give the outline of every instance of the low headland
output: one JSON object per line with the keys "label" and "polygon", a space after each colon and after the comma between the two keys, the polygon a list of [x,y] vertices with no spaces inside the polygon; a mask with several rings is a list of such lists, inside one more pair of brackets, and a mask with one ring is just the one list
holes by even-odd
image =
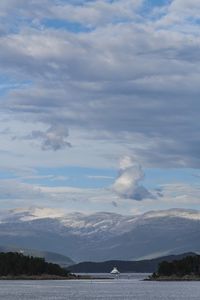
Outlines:
{"label": "low headland", "polygon": [[154,281],[200,281],[200,255],[195,255],[197,256],[188,256],[180,260],[175,260],[171,262],[164,261],[160,263],[157,272],[155,272],[145,280]]}

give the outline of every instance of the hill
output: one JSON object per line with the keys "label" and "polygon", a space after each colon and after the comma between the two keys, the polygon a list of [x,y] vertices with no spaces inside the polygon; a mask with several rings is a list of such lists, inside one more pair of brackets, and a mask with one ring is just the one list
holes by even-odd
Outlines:
{"label": "hill", "polygon": [[5,246],[0,246],[0,252],[5,252],[3,253],[12,252],[20,253],[27,256],[31,256],[35,257],[44,258],[46,262],[57,264],[61,266],[62,267],[66,268],[71,265],[75,262],[68,257],[57,253],[46,251],[42,251],[31,249],[22,248]]}
{"label": "hill", "polygon": [[170,262],[165,260],[159,264],[158,269],[156,272],[154,272],[152,276],[150,276],[148,280],[169,281],[185,280],[189,281],[192,280],[192,281],[196,280],[200,281],[200,255],[193,256],[189,255],[189,256],[177,260],[177,259]]}
{"label": "hill", "polygon": [[70,273],[66,270],[55,264],[44,262],[46,261],[42,258],[37,258],[28,256],[24,256],[23,254],[22,254],[10,252],[6,253],[0,253],[0,276],[21,276],[19,275],[28,276],[34,276],[51,275],[63,277],[68,277]]}
{"label": "hill", "polygon": [[102,262],[84,262],[70,266],[68,269],[72,272],[77,273],[110,273],[114,266],[122,273],[129,273],[133,272],[138,273],[151,273],[156,272],[160,263],[163,261],[171,262],[172,261],[181,259],[188,256],[195,256],[198,254],[192,253],[183,253],[185,254],[167,256],[149,260],[133,261],[124,261],[114,260]]}

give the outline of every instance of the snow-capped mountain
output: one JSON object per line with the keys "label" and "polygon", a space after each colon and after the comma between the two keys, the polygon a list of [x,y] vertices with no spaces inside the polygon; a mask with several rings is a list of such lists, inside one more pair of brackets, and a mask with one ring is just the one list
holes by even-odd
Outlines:
{"label": "snow-capped mountain", "polygon": [[154,211],[135,216],[123,216],[118,214],[102,212],[89,215],[78,213],[73,213],[65,215],[61,212],[57,212],[53,210],[38,208],[33,208],[28,210],[16,210],[5,212],[0,215],[0,233],[1,245],[30,248],[41,250],[51,251],[66,255],[77,261],[82,261],[89,260],[98,261],[116,259],[126,260],[148,258],[171,254],[176,254],[191,251],[200,252],[200,211],[175,209],[164,211]]}

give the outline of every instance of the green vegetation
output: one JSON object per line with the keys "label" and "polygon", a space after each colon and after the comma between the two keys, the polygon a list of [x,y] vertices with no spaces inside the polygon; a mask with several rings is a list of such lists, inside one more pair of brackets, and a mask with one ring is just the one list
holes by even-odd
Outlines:
{"label": "green vegetation", "polygon": [[180,260],[175,260],[171,262],[164,261],[159,264],[158,271],[148,278],[151,280],[200,280],[200,255],[195,255],[197,256],[188,256]]}
{"label": "green vegetation", "polygon": [[9,276],[13,276],[15,277],[23,275],[30,276],[54,275],[56,276],[63,277],[68,277],[70,272],[62,268],[58,265],[57,264],[47,263],[43,258],[39,258],[30,256],[24,256],[23,254],[11,252],[7,252],[9,253],[0,253],[0,276],[2,277]]}
{"label": "green vegetation", "polygon": [[74,264],[73,259],[72,261],[69,257],[62,255],[61,254],[52,252],[39,250],[20,247],[4,246],[0,245],[0,253],[3,252],[5,253],[10,252],[14,252],[21,253],[26,256],[40,257],[45,259],[46,262],[57,264],[64,268],[66,268],[70,265]]}

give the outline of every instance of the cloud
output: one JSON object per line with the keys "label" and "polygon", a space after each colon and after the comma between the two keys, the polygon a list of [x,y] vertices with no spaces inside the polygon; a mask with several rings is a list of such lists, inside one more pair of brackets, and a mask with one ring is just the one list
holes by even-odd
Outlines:
{"label": "cloud", "polygon": [[193,20],[191,19],[189,20],[192,22],[194,19],[198,19],[199,17],[200,4],[198,0],[192,0],[188,2],[187,0],[175,0],[173,1],[172,1],[170,6],[169,7],[169,15],[172,15],[177,17],[176,20],[179,21],[179,22],[184,20],[185,18],[186,20],[189,18],[194,18]]}
{"label": "cloud", "polygon": [[10,201],[14,201],[25,200],[30,202],[35,200],[37,198],[40,202],[43,198],[44,200],[45,195],[42,190],[39,186],[34,186],[30,184],[19,182],[18,180],[12,179],[6,179],[4,180],[0,180],[0,201],[5,200],[9,202]]}
{"label": "cloud", "polygon": [[[156,191],[152,190],[148,191],[143,187],[143,191],[146,190],[146,192],[141,192],[141,189],[137,190],[137,188],[142,186],[138,180],[144,176],[144,174],[140,167],[129,157],[122,159],[121,172],[126,172],[127,169],[132,168],[135,170],[133,175],[131,174],[135,181],[135,190],[129,186],[118,187],[117,192],[112,189],[94,188],[77,188],[64,185],[62,186],[47,186],[35,184],[29,184],[21,182],[19,179],[8,179],[0,180],[0,200],[2,209],[5,208],[15,208],[31,206],[43,206],[53,208],[58,208],[64,211],[72,212],[76,211],[83,212],[108,211],[127,214],[131,214],[131,211],[144,212],[151,210],[159,210],[168,209],[176,207],[185,208],[200,208],[199,198],[200,190],[200,186],[182,183],[181,182],[162,185]],[[137,192],[135,200],[141,200],[143,197],[142,201],[135,201],[127,195],[127,190],[133,193]],[[134,174],[138,172],[138,176]],[[148,197],[147,193],[151,193]],[[158,196],[160,192],[162,195]]]}
{"label": "cloud", "polygon": [[[10,213],[12,217],[13,213],[14,214],[19,216],[21,221],[29,221],[46,218],[60,218],[64,216],[64,212],[58,209],[53,208],[39,207],[30,207],[27,209],[23,209],[19,208],[11,210],[10,210],[6,216],[6,220],[9,216]],[[5,215],[2,217],[5,218]]]}
{"label": "cloud", "polygon": [[136,15],[136,10],[142,5],[142,0],[136,0],[134,1],[130,0],[126,0],[108,1],[102,0],[100,1],[83,1],[82,5],[64,4],[66,5],[58,5],[51,7],[51,12],[52,16],[69,21],[80,23],[87,27],[92,27],[101,26],[110,23],[122,22],[126,20],[132,20]]}
{"label": "cloud", "polygon": [[115,208],[116,209],[118,204],[117,203],[119,199],[108,190],[104,189],[80,188],[72,187],[64,185],[62,186],[47,186],[35,184],[22,183],[20,179],[7,179],[5,180],[0,180],[0,198],[1,206],[9,208],[15,208],[31,206],[43,206],[53,208],[59,207],[61,209],[69,211],[80,211],[84,212],[93,211],[102,211],[102,205],[107,209],[111,211]]}
{"label": "cloud", "polygon": [[51,150],[55,151],[60,150],[66,147],[71,147],[71,144],[67,141],[68,135],[68,130],[63,126],[52,126],[44,132],[38,130],[34,131],[28,136],[27,135],[26,139],[34,140],[38,140],[41,141],[41,146],[42,150],[46,151],[47,150]]}
{"label": "cloud", "polygon": [[[31,31],[11,36],[2,43],[1,51],[6,55],[2,60],[2,68],[12,68],[19,74],[34,79],[35,83],[33,87],[19,90],[14,90],[8,96],[4,108],[17,118],[21,118],[21,114],[28,113],[32,122],[42,121],[46,125],[50,126],[62,120],[68,124],[70,129],[75,127],[90,133],[96,129],[96,140],[102,132],[110,132],[110,138],[114,141],[118,139],[117,135],[125,136],[124,132],[129,134],[129,143],[135,144],[135,140],[140,134],[143,151],[137,150],[136,146],[133,151],[150,164],[154,164],[154,157],[157,153],[157,164],[194,166],[199,164],[199,157],[196,152],[198,131],[198,83],[199,79],[197,58],[198,40],[189,41],[183,34],[176,33],[172,34],[167,31],[156,32],[151,28],[146,28],[138,24],[133,26],[125,24],[117,27],[113,26],[90,34],[75,35],[46,30],[46,32]],[[42,131],[34,134],[41,138],[47,133]],[[166,113],[168,118],[162,117]],[[193,60],[188,59],[193,56]],[[184,131],[184,135],[179,133]]]}
{"label": "cloud", "polygon": [[134,159],[128,156],[125,156],[120,162],[120,166],[119,175],[117,179],[115,181],[112,187],[114,192],[115,192],[122,197],[135,200],[140,201],[147,198],[154,198],[152,194],[144,187],[139,183],[144,179],[144,173],[141,167],[141,166],[136,163],[135,163]]}
{"label": "cloud", "polygon": [[112,202],[113,207],[117,208],[118,206],[117,202],[113,201]]}

